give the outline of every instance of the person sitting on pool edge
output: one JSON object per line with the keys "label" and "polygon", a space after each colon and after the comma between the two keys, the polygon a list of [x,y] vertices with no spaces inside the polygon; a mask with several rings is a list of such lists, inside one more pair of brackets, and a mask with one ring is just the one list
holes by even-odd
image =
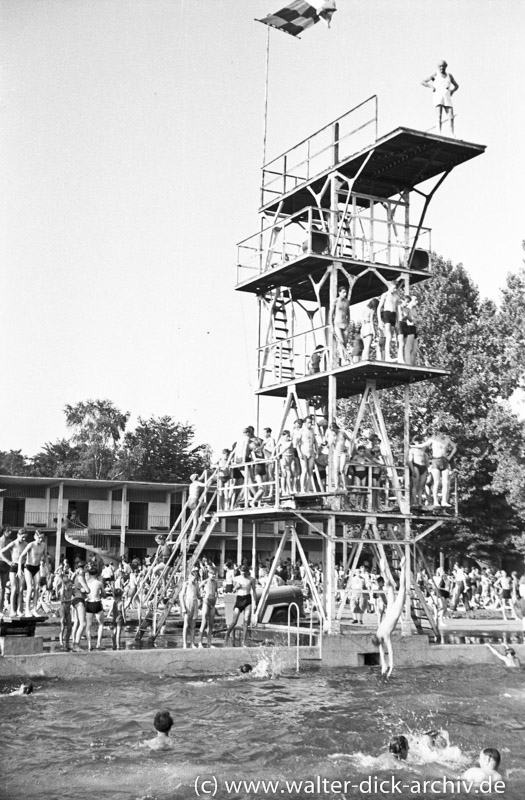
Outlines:
{"label": "person sitting on pool edge", "polygon": [[154,726],[157,732],[157,736],[153,739],[144,741],[144,744],[153,750],[161,750],[170,749],[173,745],[169,738],[170,731],[174,723],[170,713],[167,711],[159,711],[154,718]]}
{"label": "person sitting on pool edge", "polygon": [[461,777],[462,781],[471,782],[478,785],[489,780],[492,782],[498,781],[502,781],[502,777],[498,770],[501,760],[501,756],[498,749],[489,747],[481,750],[479,758],[479,767],[473,767],[468,769]]}
{"label": "person sitting on pool edge", "polygon": [[520,668],[521,664],[520,659],[516,655],[515,650],[511,647],[506,646],[505,649],[504,654],[500,654],[490,643],[486,643],[486,645],[490,651],[502,661],[503,661],[506,666],[512,668]]}
{"label": "person sitting on pool edge", "polygon": [[408,739],[403,735],[397,735],[392,737],[389,743],[389,751],[396,759],[401,760],[406,760],[409,750],[409,746]]}

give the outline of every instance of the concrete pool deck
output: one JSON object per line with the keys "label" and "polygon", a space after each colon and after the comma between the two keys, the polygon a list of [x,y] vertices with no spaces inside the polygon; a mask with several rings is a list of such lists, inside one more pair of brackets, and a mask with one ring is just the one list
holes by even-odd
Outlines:
{"label": "concrete pool deck", "polygon": [[[42,652],[44,635],[50,640],[59,635],[57,621],[51,620],[36,630],[40,635],[33,638],[6,637],[1,641],[3,657],[0,657],[0,677],[99,678],[109,675],[130,672],[178,677],[191,677],[220,674],[236,671],[242,663],[256,664],[263,656],[278,660],[281,668],[296,669],[297,647],[267,645],[246,647],[223,647],[219,639],[212,649],[184,649],[180,646],[98,651],[75,653],[59,651]],[[458,643],[437,644],[430,642],[428,637],[423,635],[402,635],[398,629],[393,636],[394,655],[396,668],[431,665],[491,664],[500,663],[482,641],[511,644],[525,665],[525,648],[521,623],[517,621],[504,622],[499,618],[472,619],[464,617],[457,617],[448,621],[442,635]],[[375,622],[371,616],[356,630],[347,619],[343,619],[340,634],[323,637],[321,660],[319,646],[299,646],[300,669],[335,668],[370,666],[377,664],[378,649],[372,642]],[[277,633],[272,627],[264,630],[269,644]],[[17,643],[24,650],[15,654]],[[104,644],[109,640],[105,631]]]}

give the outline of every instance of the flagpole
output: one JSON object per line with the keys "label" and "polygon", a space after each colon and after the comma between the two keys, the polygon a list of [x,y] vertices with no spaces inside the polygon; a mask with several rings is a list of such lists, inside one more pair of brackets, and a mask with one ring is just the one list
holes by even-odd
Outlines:
{"label": "flagpole", "polygon": [[263,146],[263,156],[262,163],[264,168],[266,159],[268,116],[268,96],[269,74],[269,61],[270,39],[270,26],[267,25],[267,39],[266,56],[265,79],[264,117]]}
{"label": "flagpole", "polygon": [[[270,33],[270,26],[267,24],[267,40],[266,53],[265,76],[264,116],[263,135],[263,148],[262,159],[261,182],[261,205],[263,204],[264,196],[264,166],[266,162],[267,140],[268,118],[269,70]],[[256,400],[256,428],[259,435],[260,423],[260,397],[257,393]],[[259,341],[260,343],[261,321],[261,310],[259,307]]]}

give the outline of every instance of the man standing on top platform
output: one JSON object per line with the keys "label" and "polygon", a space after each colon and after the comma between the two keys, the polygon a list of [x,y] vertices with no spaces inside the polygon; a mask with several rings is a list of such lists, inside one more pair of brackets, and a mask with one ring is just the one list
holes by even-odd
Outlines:
{"label": "man standing on top platform", "polygon": [[436,108],[438,117],[438,129],[440,133],[442,132],[443,116],[445,115],[450,124],[451,135],[454,136],[454,114],[452,104],[452,94],[458,90],[459,86],[450,72],[447,72],[447,61],[441,60],[438,64],[438,72],[432,75],[428,78],[422,81],[422,85],[427,88],[431,88],[434,93],[434,104]]}

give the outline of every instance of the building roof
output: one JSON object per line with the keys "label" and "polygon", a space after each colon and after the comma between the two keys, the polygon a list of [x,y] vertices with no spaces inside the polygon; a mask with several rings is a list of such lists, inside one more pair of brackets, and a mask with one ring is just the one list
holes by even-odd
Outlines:
{"label": "building roof", "polygon": [[4,476],[0,475],[0,486],[25,485],[37,486],[45,488],[49,488],[58,486],[62,483],[66,486],[103,489],[120,489],[125,486],[131,488],[139,490],[164,491],[168,492],[187,488],[188,484],[184,483],[141,482],[135,481],[113,480],[106,480],[75,478],[47,477],[19,476]]}

